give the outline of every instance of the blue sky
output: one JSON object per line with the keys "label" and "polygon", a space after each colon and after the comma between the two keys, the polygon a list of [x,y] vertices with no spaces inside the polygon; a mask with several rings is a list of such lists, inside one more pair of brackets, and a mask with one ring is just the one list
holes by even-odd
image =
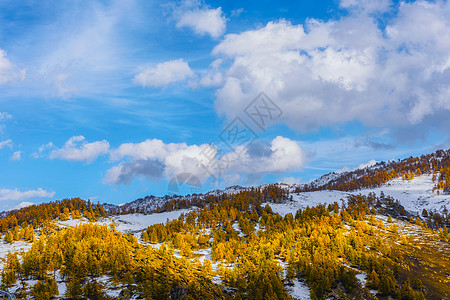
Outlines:
{"label": "blue sky", "polygon": [[[447,1],[275,1],[136,1],[1,1],[0,9],[0,211],[23,205],[79,196],[101,202],[124,203],[149,194],[162,195],[171,192],[168,186],[171,179],[191,178],[203,191],[235,184],[250,185],[274,182],[302,183],[332,171],[351,169],[378,161],[403,158],[449,147],[450,73],[450,6]],[[191,192],[186,183],[180,193]]]}

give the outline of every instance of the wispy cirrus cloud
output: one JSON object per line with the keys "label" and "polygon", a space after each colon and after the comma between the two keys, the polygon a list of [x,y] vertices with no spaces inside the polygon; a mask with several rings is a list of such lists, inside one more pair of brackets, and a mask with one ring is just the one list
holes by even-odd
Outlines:
{"label": "wispy cirrus cloud", "polygon": [[22,152],[23,151],[15,151],[11,157],[10,156],[10,161],[19,161],[21,160]]}
{"label": "wispy cirrus cloud", "polygon": [[0,112],[0,120],[7,120],[12,119],[12,115],[6,112]]}
{"label": "wispy cirrus cloud", "polygon": [[[27,88],[13,91],[13,95],[45,96],[52,99],[72,100],[76,96],[93,94],[100,91],[104,94],[105,88],[119,90],[123,83],[117,78],[129,77],[124,69],[132,69],[134,65],[127,65],[135,59],[126,59],[124,55],[126,45],[123,36],[119,32],[139,21],[142,16],[142,7],[138,7],[138,1],[129,1],[125,2],[115,1],[106,2],[98,1],[64,3],[56,1],[50,1],[45,3],[41,2],[23,6],[19,4],[17,9],[28,15],[33,16],[32,20],[25,18],[18,20],[9,20],[12,28],[23,27],[27,29],[8,39],[8,46],[17,50],[14,57],[28,69],[18,70],[6,56],[6,52],[0,49],[0,85],[4,82],[10,82],[14,80],[24,80],[23,86]],[[21,46],[25,44],[28,51],[23,50]]]}
{"label": "wispy cirrus cloud", "polygon": [[6,147],[12,148],[12,146],[13,144],[11,139],[7,139],[9,140],[1,141],[0,144],[0,150]]}
{"label": "wispy cirrus cloud", "polygon": [[14,81],[22,81],[25,79],[26,73],[26,69],[19,70],[7,57],[6,51],[0,49],[0,85],[8,83]]}

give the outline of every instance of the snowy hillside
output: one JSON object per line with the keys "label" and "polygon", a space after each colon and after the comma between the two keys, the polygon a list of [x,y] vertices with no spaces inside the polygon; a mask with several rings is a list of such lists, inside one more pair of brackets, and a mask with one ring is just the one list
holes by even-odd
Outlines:
{"label": "snowy hillside", "polygon": [[178,198],[182,198],[183,197],[175,196],[170,196],[158,197],[151,195],[153,196],[147,196],[143,198],[140,198],[129,203],[127,203],[123,205],[121,205],[121,208],[129,210],[130,209],[132,209],[146,213],[150,213],[154,211],[168,201],[174,199]]}
{"label": "snowy hillside", "polygon": [[[296,210],[321,204],[328,204],[336,202],[340,204],[345,200],[348,195],[355,195],[360,194],[367,195],[372,192],[379,196],[382,191],[387,196],[391,196],[399,201],[402,206],[410,213],[414,215],[420,215],[424,209],[443,213],[444,207],[450,208],[450,195],[441,193],[440,195],[432,191],[434,184],[431,175],[416,176],[413,180],[405,180],[401,178],[397,178],[386,183],[380,187],[368,189],[363,189],[349,192],[326,190],[320,191],[293,193],[299,185],[278,184],[278,186],[289,190],[294,200],[282,204],[274,203],[270,204],[275,211],[283,215],[289,212],[294,213]],[[127,209],[132,208],[137,211],[141,211],[147,214],[155,211],[157,207],[172,199],[188,199],[193,196],[180,197],[182,196],[168,196],[162,197],[148,196],[123,205]],[[201,198],[207,195],[233,194],[246,189],[240,186],[235,186],[220,190],[216,190],[197,196]],[[343,173],[329,173],[312,182],[315,186],[320,186],[339,177]],[[366,168],[367,170],[380,167],[380,163],[371,167]]]}
{"label": "snowy hillside", "polygon": [[[181,214],[186,213],[190,211],[190,209],[184,209],[169,212],[148,214],[139,214],[141,213],[122,215],[116,215],[101,219],[94,223],[101,225],[110,225],[114,222],[116,230],[124,234],[132,234],[140,238],[140,235],[143,229],[155,224],[163,224],[167,222],[178,218]],[[65,221],[59,221],[58,225],[70,227],[76,226],[80,224],[89,222],[87,219],[84,218],[80,219],[72,219]]]}
{"label": "snowy hillside", "polygon": [[153,195],[142,198],[137,199],[131,202],[120,205],[115,205],[104,203],[103,206],[106,212],[110,212],[119,210],[132,211],[148,214],[155,212],[159,207],[163,207],[165,203],[171,200],[190,200],[194,198],[201,198],[211,195],[215,196],[223,194],[234,194],[247,189],[241,186],[235,185],[237,186],[231,186],[224,189],[219,189],[213,190],[203,194],[195,194],[183,196],[177,195],[166,195],[161,197],[153,196]]}
{"label": "snowy hillside", "polygon": [[284,215],[290,212],[293,213],[297,210],[306,208],[307,206],[311,207],[320,204],[331,204],[335,202],[342,203],[349,194],[357,195],[358,194],[367,195],[372,192],[379,196],[382,191],[387,196],[391,196],[400,202],[408,212],[414,215],[420,215],[423,209],[430,211],[436,211],[442,213],[445,207],[450,208],[450,195],[444,194],[437,195],[437,193],[432,191],[434,185],[431,175],[423,175],[410,180],[404,180],[401,178],[397,178],[377,188],[369,189],[364,189],[350,192],[334,191],[329,190],[297,193],[292,193],[293,200],[286,203],[278,204],[269,204],[274,211]]}
{"label": "snowy hillside", "polygon": [[323,175],[320,177],[311,181],[311,182],[304,184],[310,186],[319,188],[331,183],[344,176],[349,175],[351,179],[356,179],[361,177],[371,172],[375,171],[384,167],[388,166],[390,162],[374,162],[374,163],[368,166],[367,165],[354,169],[350,171],[339,171],[333,172]]}
{"label": "snowy hillside", "polygon": [[441,193],[440,195],[432,191],[434,185],[431,175],[423,175],[410,180],[403,180],[402,178],[398,178],[391,181],[378,188],[367,190],[362,190],[355,193],[367,194],[372,191],[378,195],[382,190],[387,195],[389,195],[399,200],[406,210],[414,214],[421,214],[423,209],[442,212],[445,206],[448,208],[450,207],[450,195]]}
{"label": "snowy hillside", "polygon": [[[298,210],[323,204],[327,205],[336,202],[341,205],[351,195],[374,193],[379,196],[382,191],[386,195],[397,199],[406,210],[414,214],[420,214],[424,208],[430,211],[442,211],[445,206],[450,206],[450,195],[438,195],[432,191],[434,184],[430,175],[422,175],[410,180],[399,178],[390,181],[378,188],[370,189],[365,189],[349,192],[327,190],[295,193],[296,185],[279,184],[278,186],[289,191],[289,200],[282,203],[263,203],[262,206],[269,204],[274,212],[284,216],[288,213],[294,213]],[[159,213],[137,213],[121,215],[114,215],[99,218],[95,223],[110,226],[114,224],[117,231],[126,234],[131,234],[137,237],[140,243],[147,245],[150,243],[142,241],[141,234],[148,226],[176,219],[196,208],[191,208]],[[425,240],[427,233],[418,227],[400,220],[395,220],[400,232],[408,239],[417,243],[421,243],[421,247],[429,246],[429,241]],[[286,290],[294,299],[310,299],[310,286],[304,279],[300,280],[297,279],[287,283]],[[104,275],[94,279],[102,286],[103,292],[113,298],[120,298],[123,293],[124,285],[114,283],[112,276]],[[137,200],[125,205],[129,207],[139,208],[143,211],[154,209],[156,204],[173,199],[173,197],[155,197],[151,196]],[[32,244],[21,241],[17,241],[12,244],[0,243],[0,257],[5,257],[8,252],[16,252],[26,251],[30,248]],[[193,251],[194,256],[190,258],[193,263],[197,260],[203,262],[207,259],[212,261],[212,246]],[[61,227],[72,227],[89,222],[85,217],[63,221],[57,221],[57,225]],[[67,289],[66,282],[58,270],[56,277],[59,292],[56,298],[62,299]],[[367,275],[362,269],[354,268],[344,263],[349,268],[354,269],[360,287],[365,287],[367,282]],[[241,187],[232,187],[224,190],[217,190],[201,196],[210,194],[219,195],[223,193],[231,194],[246,189]],[[241,230],[239,222],[233,220],[230,224],[238,237],[245,239],[244,229]],[[436,248],[432,251],[440,251],[446,256],[445,244],[438,242],[431,246]],[[377,219],[382,221],[386,229],[390,226],[386,216],[376,215]],[[408,245],[405,240],[398,242],[399,237],[393,236],[391,242],[396,245]],[[214,272],[219,270],[219,261],[213,261],[211,265]],[[287,261],[278,260],[284,271],[287,272]],[[182,257],[180,249],[175,249],[173,255],[178,258]],[[221,284],[223,279],[219,275],[215,275],[214,282]],[[30,286],[36,285],[36,280],[24,280]],[[9,290],[16,293],[20,286],[16,284]],[[255,228],[257,232],[265,229],[256,224]],[[160,247],[161,243],[156,243],[151,246],[155,248]],[[226,268],[233,268],[235,264],[226,264]],[[374,290],[369,291],[374,295],[378,292]],[[347,224],[345,229],[350,229]],[[209,233],[211,229],[204,231]]]}

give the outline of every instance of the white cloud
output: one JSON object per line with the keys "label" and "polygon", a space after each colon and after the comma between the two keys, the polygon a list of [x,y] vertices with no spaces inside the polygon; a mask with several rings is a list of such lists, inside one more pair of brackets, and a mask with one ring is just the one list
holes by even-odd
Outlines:
{"label": "white cloud", "polygon": [[384,12],[390,9],[393,5],[391,0],[341,0],[340,5],[341,7],[349,9],[356,10],[359,12],[371,13],[376,12]]}
{"label": "white cloud", "polygon": [[298,171],[303,167],[305,160],[305,155],[302,149],[296,142],[284,137],[277,137],[270,142],[259,141],[245,147],[240,145],[235,152],[219,153],[217,146],[211,144],[193,145],[188,145],[184,143],[176,144],[172,143],[166,144],[160,140],[154,139],[135,144],[131,143],[123,144],[116,149],[111,151],[110,159],[114,161],[123,160],[119,164],[109,169],[104,182],[120,184],[129,184],[137,177],[144,177],[150,179],[170,179],[177,174],[186,173],[194,175],[199,181],[204,182],[210,178],[220,178],[229,183],[234,183],[238,180],[259,176],[269,173],[280,173],[288,171]]}
{"label": "white cloud", "polygon": [[[119,160],[125,157],[129,157],[133,159],[143,159],[154,158],[163,159],[168,153],[167,145],[163,141],[156,139],[149,139],[140,143],[127,143],[121,144],[118,148],[111,151],[111,160]],[[175,143],[171,145],[176,145]]]}
{"label": "white cloud", "polygon": [[190,77],[194,76],[194,74],[187,62],[182,59],[173,60],[158,64],[154,67],[148,67],[141,72],[135,76],[134,80],[135,84],[140,85],[146,87],[162,87],[172,83],[177,82],[183,81]]}
{"label": "white cloud", "polygon": [[217,59],[210,64],[210,68],[206,71],[205,71],[198,82],[191,83],[191,86],[194,88],[201,86],[206,87],[218,87],[222,85],[223,83],[223,75],[219,70],[223,62],[222,59]]}
{"label": "white cloud", "polygon": [[231,15],[233,17],[239,17],[244,11],[244,9],[243,8],[239,8],[239,9],[232,10]]}
{"label": "white cloud", "polygon": [[11,161],[20,161],[21,159],[21,157],[22,151],[15,151],[11,157],[10,158]]}
{"label": "white cloud", "polygon": [[240,112],[262,91],[269,95],[283,111],[284,122],[296,130],[306,131],[324,126],[330,126],[356,120],[368,126],[380,126],[395,128],[423,123],[440,125],[447,120],[446,114],[441,112],[450,110],[450,53],[450,24],[447,17],[450,13],[450,2],[444,1],[431,2],[419,1],[398,4],[398,13],[393,16],[386,28],[379,26],[376,12],[385,12],[392,8],[391,1],[358,1],[349,0],[340,2],[342,7],[348,9],[350,13],[336,20],[324,21],[310,19],[302,26],[283,20],[268,23],[260,28],[226,36],[213,50],[213,55],[224,60],[224,65],[206,78],[220,78],[215,104],[217,111],[231,119]]}
{"label": "white cloud", "polygon": [[33,198],[50,198],[54,197],[55,193],[56,192],[51,192],[43,190],[42,188],[35,189],[37,190],[20,191],[17,189],[0,189],[0,201],[17,200],[23,200]]}
{"label": "white cloud", "polygon": [[[6,112],[0,112],[0,121],[4,121],[12,119],[12,115]],[[4,124],[0,124],[0,134],[3,134],[6,127]],[[1,143],[0,145],[0,150],[1,148]]]}
{"label": "white cloud", "polygon": [[226,29],[226,19],[223,14],[221,7],[215,9],[203,8],[199,8],[183,13],[179,19],[176,26],[180,28],[184,27],[188,27],[192,29],[196,34],[203,35],[207,34],[214,38],[218,38],[224,34]]}
{"label": "white cloud", "polygon": [[[109,143],[105,140],[88,143],[83,136],[73,136],[64,144],[62,148],[52,150],[49,157],[52,159],[58,158],[59,159],[74,161],[83,161],[87,163],[91,163],[101,155],[107,154],[109,150]],[[49,144],[40,147],[43,151],[47,148]],[[50,146],[54,146],[51,143]]]}
{"label": "white cloud", "polygon": [[131,161],[125,161],[114,167],[109,170],[106,177],[106,182],[117,183],[130,183],[135,177],[140,176],[147,177],[152,179],[163,178],[169,179],[176,174],[188,172],[193,174],[202,180],[206,180],[208,176],[198,162],[206,160],[202,156],[202,152],[212,152],[214,153],[218,150],[210,145],[204,144],[199,146],[182,143],[177,144],[173,143],[166,144],[160,140],[153,139],[138,143],[128,143],[120,145],[117,149],[112,150],[110,156],[111,160],[120,160],[125,158]]}
{"label": "white cloud", "polygon": [[238,173],[242,172],[251,174],[280,173],[288,171],[300,171],[305,163],[305,154],[297,142],[285,137],[278,136],[269,143],[261,143],[261,141],[244,148],[235,150],[240,154],[237,159],[232,161],[230,169]]}
{"label": "white cloud", "polygon": [[18,70],[16,66],[8,60],[6,56],[7,56],[5,51],[1,49],[0,50],[0,85],[6,83],[13,81],[22,81],[24,80],[26,75],[26,71],[25,69],[21,70]]}
{"label": "white cloud", "polygon": [[33,205],[34,205],[34,203],[26,201],[24,201],[20,203],[13,208],[13,210],[17,210],[23,208]]}
{"label": "white cloud", "polygon": [[0,149],[5,148],[3,147],[7,147],[11,148],[13,143],[12,144],[12,140],[10,139],[0,142]]}
{"label": "white cloud", "polygon": [[76,2],[56,8],[57,12],[56,17],[46,21],[46,26],[32,28],[40,38],[39,43],[32,45],[29,40],[24,41],[29,43],[32,51],[36,53],[36,58],[31,61],[37,66],[33,70],[40,86],[44,83],[42,92],[49,96],[66,99],[76,95],[91,95],[100,91],[104,95],[106,86],[110,91],[117,87],[117,72],[122,72],[125,62],[123,54],[125,43],[118,32],[123,30],[128,25],[140,18],[140,13],[134,1],[123,2],[119,1],[114,1],[102,3],[95,1]]}
{"label": "white cloud", "polygon": [[39,158],[43,157],[46,151],[51,149],[56,148],[52,142],[49,142],[49,143],[42,145],[39,147],[38,151],[35,152],[30,155],[34,158]]}
{"label": "white cloud", "polygon": [[70,74],[68,73],[59,73],[54,76],[54,85],[57,91],[58,95],[64,99],[69,97],[76,92],[76,88],[72,87],[70,87],[67,83],[68,79],[70,78]]}
{"label": "white cloud", "polygon": [[12,115],[6,112],[0,112],[0,120],[5,120],[12,119]]}

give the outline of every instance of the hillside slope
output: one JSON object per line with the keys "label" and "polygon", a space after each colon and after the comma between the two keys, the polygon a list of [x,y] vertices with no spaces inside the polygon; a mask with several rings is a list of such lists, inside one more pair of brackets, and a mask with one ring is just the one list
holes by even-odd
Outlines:
{"label": "hillside slope", "polygon": [[282,215],[299,209],[303,209],[309,206],[311,207],[320,204],[330,205],[336,202],[340,204],[344,203],[348,195],[368,195],[372,193],[379,195],[391,196],[401,204],[407,212],[415,216],[421,216],[424,209],[430,212],[437,212],[444,215],[448,213],[448,208],[450,208],[450,194],[440,193],[433,191],[435,184],[432,179],[432,175],[420,175],[408,180],[401,177],[393,179],[376,188],[367,188],[351,191],[325,190],[306,192],[295,192],[295,188],[290,188],[292,197],[292,201],[278,204],[272,204]]}

